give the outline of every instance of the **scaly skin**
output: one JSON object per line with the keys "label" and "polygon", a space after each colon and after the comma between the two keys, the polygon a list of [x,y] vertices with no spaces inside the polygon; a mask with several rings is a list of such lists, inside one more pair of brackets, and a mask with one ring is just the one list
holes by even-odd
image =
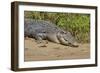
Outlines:
{"label": "scaly skin", "polygon": [[25,19],[24,24],[24,35],[30,37],[35,38],[37,40],[41,41],[45,39],[51,41],[55,43],[59,43],[63,45],[69,46],[78,47],[78,43],[77,45],[73,36],[72,36],[70,32],[66,31],[65,31],[62,29],[58,27],[54,24],[48,21],[38,20],[29,19]]}

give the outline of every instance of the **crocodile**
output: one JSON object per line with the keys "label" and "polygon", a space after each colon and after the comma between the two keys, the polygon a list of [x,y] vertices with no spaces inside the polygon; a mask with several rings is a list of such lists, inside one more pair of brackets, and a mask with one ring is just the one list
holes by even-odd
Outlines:
{"label": "crocodile", "polygon": [[65,30],[59,27],[53,23],[49,21],[41,20],[27,19],[25,17],[24,22],[24,36],[26,37],[27,36],[35,39],[40,41],[45,40],[46,40],[56,43],[68,46],[78,47],[79,46],[76,41],[75,39],[69,31],[65,31]]}

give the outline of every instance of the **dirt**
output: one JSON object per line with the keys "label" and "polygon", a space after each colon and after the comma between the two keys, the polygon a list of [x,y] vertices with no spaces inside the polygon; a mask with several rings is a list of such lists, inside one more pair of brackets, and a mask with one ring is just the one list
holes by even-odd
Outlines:
{"label": "dirt", "polygon": [[75,59],[85,59],[90,58],[90,47],[89,43],[79,44],[79,47],[74,47],[66,46],[59,44],[44,40],[44,42],[43,40],[41,44],[40,42],[35,40],[36,39],[30,38],[25,38],[25,45],[24,56],[24,60],[27,61],[43,61],[47,60],[45,61],[50,60],[60,60]]}

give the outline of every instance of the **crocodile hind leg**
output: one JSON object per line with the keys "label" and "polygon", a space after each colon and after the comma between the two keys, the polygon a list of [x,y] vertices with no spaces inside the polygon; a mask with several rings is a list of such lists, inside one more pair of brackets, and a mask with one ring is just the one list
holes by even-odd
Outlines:
{"label": "crocodile hind leg", "polygon": [[47,38],[45,33],[37,33],[39,34],[35,34],[35,38],[37,43],[40,44],[40,43],[45,45],[49,43],[48,42],[46,39]]}
{"label": "crocodile hind leg", "polygon": [[42,43],[43,41],[43,39],[41,35],[39,34],[35,34],[35,36],[34,37],[37,43]]}

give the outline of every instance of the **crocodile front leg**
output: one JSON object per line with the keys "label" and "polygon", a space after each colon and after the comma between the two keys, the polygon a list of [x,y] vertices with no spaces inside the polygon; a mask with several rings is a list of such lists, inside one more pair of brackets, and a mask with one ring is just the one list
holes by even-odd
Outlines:
{"label": "crocodile front leg", "polygon": [[75,42],[72,43],[67,40],[63,37],[66,37],[62,35],[64,34],[59,33],[58,32],[57,37],[61,44],[68,46],[74,47],[78,47],[78,44]]}
{"label": "crocodile front leg", "polygon": [[68,41],[66,41],[63,37],[63,36],[58,34],[57,37],[61,44],[69,46],[67,45],[69,45]]}

